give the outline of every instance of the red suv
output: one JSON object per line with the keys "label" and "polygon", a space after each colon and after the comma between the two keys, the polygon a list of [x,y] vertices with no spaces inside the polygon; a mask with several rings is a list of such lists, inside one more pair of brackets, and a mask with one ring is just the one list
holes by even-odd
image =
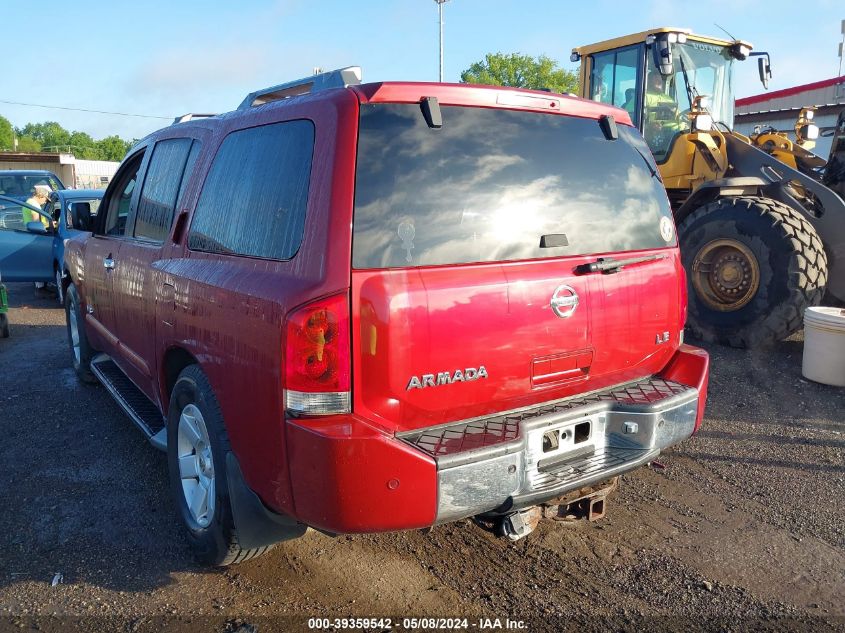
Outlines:
{"label": "red suv", "polygon": [[218,565],[242,561],[311,527],[332,534],[421,528],[468,517],[513,539],[526,535],[542,516],[600,516],[618,475],[655,459],[661,450],[692,435],[702,419],[708,372],[707,353],[682,343],[687,288],[670,208],[652,156],[625,111],[558,94],[495,87],[418,83],[359,83],[356,69],[343,69],[253,93],[233,113],[205,118],[186,117],[136,144],[106,191],[93,235],[72,239],[66,248],[66,311],[74,365],[82,381],[100,380],[155,445],[167,451],[172,492],[192,544],[203,560]]}

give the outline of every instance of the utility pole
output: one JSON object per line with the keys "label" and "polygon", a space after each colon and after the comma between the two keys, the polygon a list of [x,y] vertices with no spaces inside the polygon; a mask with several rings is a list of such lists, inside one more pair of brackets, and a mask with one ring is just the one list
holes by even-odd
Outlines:
{"label": "utility pole", "polygon": [[[845,20],[841,20],[841,26],[842,40],[839,45],[838,49],[839,59],[839,69],[838,76],[842,76],[842,68],[843,56],[845,56]],[[442,40],[442,33],[441,38]]]}
{"label": "utility pole", "polygon": [[433,0],[438,4],[439,18],[439,81],[442,83],[444,79],[444,61],[443,63],[444,56],[443,33],[443,4],[449,0]]}

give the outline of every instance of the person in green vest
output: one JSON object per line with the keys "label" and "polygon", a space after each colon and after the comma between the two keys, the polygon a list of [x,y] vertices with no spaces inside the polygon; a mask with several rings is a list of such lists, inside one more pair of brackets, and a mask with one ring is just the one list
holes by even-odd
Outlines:
{"label": "person in green vest", "polygon": [[[50,186],[43,184],[34,185],[34,192],[32,196],[26,200],[26,204],[32,207],[43,209],[49,198],[51,191]],[[46,217],[35,212],[26,207],[22,207],[22,218],[25,226],[27,223],[37,221],[43,224],[45,228],[49,226],[49,221]]]}
{"label": "person in green vest", "polygon": [[684,129],[680,121],[677,103],[675,99],[666,93],[665,80],[659,71],[652,69],[647,78],[647,88],[645,97],[644,118],[643,132],[647,142],[658,160],[667,154],[672,140],[676,134]]}
{"label": "person in green vest", "polygon": [[[49,198],[52,189],[47,184],[38,184],[33,187],[34,191],[32,196],[26,200],[26,204],[32,207],[43,209]],[[24,226],[30,222],[41,222],[47,229],[51,223],[48,218],[26,207],[21,207]],[[47,285],[43,282],[35,282],[35,289],[44,289]]]}

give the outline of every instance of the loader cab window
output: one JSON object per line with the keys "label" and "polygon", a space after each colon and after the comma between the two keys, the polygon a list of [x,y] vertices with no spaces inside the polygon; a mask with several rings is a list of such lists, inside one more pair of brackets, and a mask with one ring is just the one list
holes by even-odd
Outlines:
{"label": "loader cab window", "polygon": [[708,110],[714,121],[733,127],[733,99],[732,78],[733,60],[727,47],[713,45],[688,39],[687,43],[675,43],[672,48],[673,74],[663,78],[655,66],[652,53],[646,54],[646,93],[643,111],[643,134],[658,164],[665,162],[671,153],[674,141],[679,135],[691,132],[689,115],[691,100],[698,96],[708,97]]}
{"label": "loader cab window", "polygon": [[636,126],[639,126],[639,87],[641,83],[643,46],[633,46],[590,56],[592,60],[590,99],[613,105],[627,110]]}

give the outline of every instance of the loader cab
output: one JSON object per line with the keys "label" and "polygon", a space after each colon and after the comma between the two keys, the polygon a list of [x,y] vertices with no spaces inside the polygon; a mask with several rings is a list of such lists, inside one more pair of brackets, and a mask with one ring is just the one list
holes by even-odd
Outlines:
{"label": "loader cab", "polygon": [[686,29],[661,28],[574,49],[571,60],[581,62],[581,96],[625,109],[642,132],[658,164],[665,164],[670,158],[678,138],[692,131],[708,131],[714,123],[722,123],[728,127],[733,126],[733,63],[750,55],[751,45],[745,42],[720,40],[707,37],[694,36]]}

